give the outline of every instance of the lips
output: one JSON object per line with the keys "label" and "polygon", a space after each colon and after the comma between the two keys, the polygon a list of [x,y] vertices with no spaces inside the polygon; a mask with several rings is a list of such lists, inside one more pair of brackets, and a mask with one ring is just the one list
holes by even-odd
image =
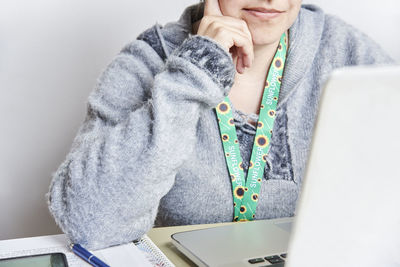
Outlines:
{"label": "lips", "polygon": [[260,7],[256,7],[254,8],[246,8],[243,10],[250,11],[255,11],[265,13],[281,13],[283,12],[275,9],[268,9]]}
{"label": "lips", "polygon": [[279,10],[273,9],[269,9],[261,7],[254,7],[250,8],[245,8],[244,11],[251,17],[264,20],[270,20],[275,18],[279,16],[279,15],[284,12]]}

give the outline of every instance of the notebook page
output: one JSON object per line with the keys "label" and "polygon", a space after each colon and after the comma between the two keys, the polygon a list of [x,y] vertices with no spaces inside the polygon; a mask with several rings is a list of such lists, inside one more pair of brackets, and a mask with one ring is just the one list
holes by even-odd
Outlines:
{"label": "notebook page", "polygon": [[[0,258],[7,258],[30,255],[51,253],[56,252],[61,252],[66,255],[69,266],[74,267],[86,267],[91,266],[73,253],[71,251],[68,246],[68,241],[65,235],[61,234],[62,235],[39,236],[41,237],[24,238],[0,241]],[[102,250],[92,251],[94,255],[95,255],[111,266],[115,267],[136,266],[141,266],[148,267],[153,266],[145,257],[141,251],[132,243],[127,243],[129,244],[107,248]]]}

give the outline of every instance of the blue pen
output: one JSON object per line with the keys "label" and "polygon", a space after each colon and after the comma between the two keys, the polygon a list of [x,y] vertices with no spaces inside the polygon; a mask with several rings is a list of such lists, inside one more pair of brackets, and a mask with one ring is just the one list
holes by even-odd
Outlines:
{"label": "blue pen", "polygon": [[70,247],[75,254],[80,257],[87,262],[93,266],[98,267],[111,267],[105,263],[88,251],[80,245],[78,244],[71,244]]}

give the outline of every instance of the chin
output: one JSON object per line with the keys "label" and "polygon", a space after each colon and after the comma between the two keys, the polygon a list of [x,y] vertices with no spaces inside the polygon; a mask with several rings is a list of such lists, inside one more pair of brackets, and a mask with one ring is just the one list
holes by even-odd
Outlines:
{"label": "chin", "polygon": [[266,31],[268,30],[254,33],[252,31],[252,37],[253,45],[269,45],[274,43],[279,42],[280,38],[284,31]]}

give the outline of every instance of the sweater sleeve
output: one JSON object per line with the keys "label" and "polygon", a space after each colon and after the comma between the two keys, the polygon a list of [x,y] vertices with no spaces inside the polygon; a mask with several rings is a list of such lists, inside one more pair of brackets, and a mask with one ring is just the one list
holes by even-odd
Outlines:
{"label": "sweater sleeve", "polygon": [[124,49],[111,63],[100,77],[96,87],[89,97],[87,117],[80,128],[70,151],[65,160],[54,174],[47,197],[49,209],[59,226],[67,235],[71,242],[79,243],[91,249],[98,249],[131,241],[139,238],[153,226],[160,199],[172,188],[177,171],[194,148],[197,124],[203,110],[215,107],[227,94],[233,83],[235,71],[231,55],[210,38],[195,35],[186,39],[164,62],[152,47],[142,40],[136,40]]}

